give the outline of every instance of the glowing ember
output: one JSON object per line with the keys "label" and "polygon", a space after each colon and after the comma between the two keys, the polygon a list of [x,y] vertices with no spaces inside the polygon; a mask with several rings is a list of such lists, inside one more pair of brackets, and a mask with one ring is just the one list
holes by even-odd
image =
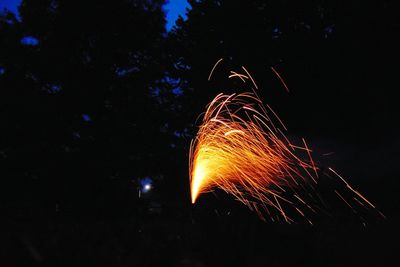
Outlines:
{"label": "glowing ember", "polygon": [[[232,195],[264,219],[266,214],[273,221],[282,218],[289,223],[294,222],[298,218],[302,218],[312,224],[308,215],[322,210],[321,200],[315,188],[318,184],[320,170],[315,164],[304,138],[301,145],[291,143],[285,134],[286,128],[278,116],[268,105],[264,106],[254,90],[253,93],[247,93],[227,95],[219,94],[208,106],[196,138],[191,144],[190,157],[190,165],[191,199],[194,204],[200,194],[210,191],[214,188],[219,188]],[[329,169],[331,173],[342,180],[345,184],[345,188],[352,193],[353,202],[366,208],[375,208],[373,204],[352,187],[338,174],[334,170]],[[250,80],[255,88],[258,88],[246,68],[242,67],[245,73],[231,72],[229,78],[238,78],[245,82]],[[335,191],[337,197],[347,205],[351,206],[338,191]],[[281,79],[278,73],[273,69],[276,75]],[[287,91],[287,86],[283,83]]]}

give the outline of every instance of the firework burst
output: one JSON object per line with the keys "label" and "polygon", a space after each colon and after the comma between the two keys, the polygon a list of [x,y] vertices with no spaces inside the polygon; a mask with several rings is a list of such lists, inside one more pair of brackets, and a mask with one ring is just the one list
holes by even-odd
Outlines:
{"label": "firework burst", "polygon": [[[321,169],[317,167],[312,157],[312,153],[304,138],[300,144],[293,144],[286,135],[287,128],[271,107],[263,104],[256,92],[258,88],[250,74],[243,66],[244,73],[231,71],[229,78],[237,78],[245,82],[250,81],[254,88],[252,92],[228,95],[220,94],[208,105],[196,138],[192,142],[190,152],[189,169],[192,203],[195,203],[200,194],[211,191],[215,188],[219,188],[232,195],[238,200],[257,213],[262,219],[269,218],[273,220],[283,219],[290,224],[301,218],[312,224],[311,215],[324,209],[322,200],[317,190]],[[335,190],[336,196],[344,203],[355,211],[355,204],[366,209],[375,209],[374,205],[356,190],[335,171],[329,168],[329,172],[344,184],[346,191],[351,193],[351,199],[345,199],[339,190]],[[217,64],[223,60],[219,60],[210,73],[209,80]],[[284,82],[274,68],[274,73]],[[287,91],[287,86],[283,83]]]}

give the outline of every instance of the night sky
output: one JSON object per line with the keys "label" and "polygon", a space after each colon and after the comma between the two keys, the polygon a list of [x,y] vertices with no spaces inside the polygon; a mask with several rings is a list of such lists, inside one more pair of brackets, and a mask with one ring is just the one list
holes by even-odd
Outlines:
{"label": "night sky", "polygon": [[[190,6],[186,0],[169,0],[164,7],[166,14],[167,23],[166,26],[167,31],[168,31],[174,26],[176,19],[181,15],[184,19],[186,16],[186,9],[191,7]],[[21,0],[3,0],[1,1],[0,2],[0,10],[6,9],[12,11],[13,13],[17,14],[18,10],[18,5],[20,4]]]}
{"label": "night sky", "polygon": [[0,10],[6,9],[12,11],[13,13],[17,13],[18,9],[18,5],[20,4],[21,0],[4,0],[0,2]]}
{"label": "night sky", "polygon": [[165,6],[166,16],[167,21],[166,30],[170,30],[179,16],[180,15],[184,18],[186,18],[186,9],[191,7],[190,6],[186,0],[169,0]]}

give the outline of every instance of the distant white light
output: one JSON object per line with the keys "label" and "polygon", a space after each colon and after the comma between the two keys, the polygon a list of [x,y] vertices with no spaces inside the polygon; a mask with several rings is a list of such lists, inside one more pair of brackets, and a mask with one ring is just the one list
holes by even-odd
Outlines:
{"label": "distant white light", "polygon": [[153,180],[149,177],[144,177],[139,180],[140,186],[139,191],[142,193],[148,193],[151,189],[152,191],[153,185]]}
{"label": "distant white light", "polygon": [[151,184],[146,184],[144,187],[144,190],[142,191],[147,192],[151,189]]}

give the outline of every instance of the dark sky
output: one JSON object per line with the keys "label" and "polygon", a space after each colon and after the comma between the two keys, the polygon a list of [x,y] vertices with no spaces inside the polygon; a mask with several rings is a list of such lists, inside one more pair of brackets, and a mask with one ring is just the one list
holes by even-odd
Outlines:
{"label": "dark sky", "polygon": [[[169,31],[173,26],[176,20],[179,16],[180,15],[186,18],[185,12],[189,5],[186,0],[169,0],[165,6],[166,19],[167,19],[166,29]],[[0,10],[7,9],[15,13],[17,13],[18,5],[20,4],[21,0],[1,0],[0,3]]]}
{"label": "dark sky", "polygon": [[166,16],[167,22],[166,29],[169,31],[172,27],[179,16],[180,15],[186,18],[185,12],[187,7],[189,9],[189,5],[186,0],[169,0],[165,6]]}
{"label": "dark sky", "polygon": [[0,10],[7,9],[15,13],[17,12],[17,6],[20,4],[21,0],[3,0],[1,1],[0,2]]}

